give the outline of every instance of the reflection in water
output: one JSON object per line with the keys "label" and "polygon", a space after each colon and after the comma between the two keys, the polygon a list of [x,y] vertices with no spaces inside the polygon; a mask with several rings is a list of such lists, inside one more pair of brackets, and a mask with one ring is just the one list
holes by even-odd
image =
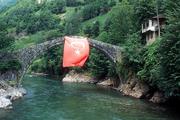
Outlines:
{"label": "reflection in water", "polygon": [[15,101],[14,105],[12,110],[0,110],[0,120],[179,120],[174,116],[166,109],[150,103],[140,100],[122,96],[122,95],[114,91],[108,89],[104,89],[96,86],[95,85],[85,84],[65,83],[61,83],[58,81],[53,80],[41,77],[30,77],[26,76],[24,79],[24,86],[28,91],[28,93],[23,99]]}

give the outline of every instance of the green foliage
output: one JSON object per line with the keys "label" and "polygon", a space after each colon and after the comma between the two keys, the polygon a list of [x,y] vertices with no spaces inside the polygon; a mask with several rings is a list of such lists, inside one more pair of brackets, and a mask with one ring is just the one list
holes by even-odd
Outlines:
{"label": "green foliage", "polygon": [[15,41],[14,37],[10,36],[9,34],[8,36],[8,33],[6,29],[7,26],[6,25],[4,21],[2,20],[0,20],[0,50],[4,49],[12,45],[13,42],[14,44],[14,39]]}
{"label": "green foliage", "polygon": [[131,6],[127,1],[125,3],[124,1],[120,4],[119,4],[114,8],[113,9],[111,13],[111,21],[108,22],[111,22],[106,24],[110,24],[109,31],[108,29],[109,38],[109,40],[110,38],[109,43],[115,44],[117,45],[119,43],[123,44],[128,35],[133,33],[134,31],[135,33],[136,28],[135,24],[134,13],[132,8],[132,4]]}
{"label": "green foliage", "polygon": [[35,72],[40,73],[46,72],[47,68],[46,61],[45,63],[45,58],[40,58],[36,60],[35,60],[32,65],[31,64],[30,71],[31,71]]}
{"label": "green foliage", "polygon": [[[91,54],[87,64],[87,70],[89,70],[91,72],[92,76],[99,78],[103,78],[107,76],[109,77],[113,77],[116,78],[117,76],[116,69],[114,69],[115,66],[114,65],[107,56],[99,51],[98,51],[94,49],[92,49],[91,52]],[[108,36],[107,32],[101,32],[101,34],[96,38],[99,40],[105,42],[109,41],[108,40],[107,38]]]}
{"label": "green foliage", "polygon": [[103,78],[108,75],[109,66],[110,64],[106,56],[101,53],[98,53],[100,52],[94,49],[91,50],[91,55],[89,59],[88,65],[87,66],[90,71],[92,74],[92,76],[99,78]]}
{"label": "green foliage", "polygon": [[100,0],[93,2],[85,6],[84,7],[82,11],[82,16],[84,21],[87,20],[88,20],[97,16],[100,15],[107,13],[110,9],[112,5],[112,3],[110,6],[107,0],[101,0],[99,1]]}
{"label": "green foliage", "polygon": [[52,13],[51,15],[49,11],[39,11],[36,15],[32,17],[28,20],[28,24],[26,26],[27,32],[30,33],[34,33],[38,31],[44,30],[55,29],[53,28],[58,28],[58,23],[59,23],[57,19],[53,17]]}
{"label": "green foliage", "polygon": [[142,58],[143,51],[142,50],[143,46],[141,45],[139,33],[135,33],[131,35],[130,36],[129,34],[127,39],[125,39],[125,42],[123,46],[124,50],[123,57],[123,62],[124,66],[128,69],[132,69],[130,70],[136,73],[140,70],[143,65]]}
{"label": "green foliage", "polygon": [[136,16],[137,14],[138,23],[141,24],[143,22],[156,15],[156,5],[154,1],[156,0],[136,0],[136,2],[133,1],[135,5],[134,6]]}
{"label": "green foliage", "polygon": [[0,71],[3,72],[7,71],[8,70],[19,70],[21,67],[21,63],[17,60],[10,60],[8,61],[1,61],[0,64]]}
{"label": "green foliage", "polygon": [[35,61],[34,62],[30,68],[30,72],[31,71],[42,73],[46,73],[52,75],[61,75],[63,74],[62,61],[62,47],[54,47],[53,49],[49,50],[46,54],[42,56],[38,59]]}
{"label": "green foliage", "polygon": [[85,34],[87,35],[85,36],[92,37],[97,37],[99,35],[100,31],[100,25],[99,21],[95,21],[92,26],[86,26],[84,30],[83,29],[84,33]]}
{"label": "green foliage", "polygon": [[161,87],[167,94],[168,95],[173,96],[171,95],[176,95],[180,96],[180,40],[180,34],[179,36],[180,30],[180,9],[179,4],[180,6],[180,1],[176,0],[175,1],[169,0],[171,1],[167,1],[167,3],[166,10],[167,8],[166,14],[168,21],[167,20],[168,25],[166,26],[165,33],[162,39],[161,44],[159,48],[159,52],[161,56],[160,58],[161,62],[163,76],[162,79],[162,83]]}
{"label": "green foliage", "polygon": [[14,38],[10,36],[7,35],[6,32],[1,32],[0,30],[0,44],[1,42],[0,46],[0,50],[4,49],[10,46],[10,44],[11,46],[14,41]]}
{"label": "green foliage", "polygon": [[32,45],[38,44],[45,41],[54,39],[55,38],[60,37],[64,35],[63,32],[63,27],[61,31],[61,29],[57,29],[46,31],[40,31],[34,34],[27,36],[21,37],[17,40],[15,42],[12,46],[15,50],[24,48],[28,47]]}
{"label": "green foliage", "polygon": [[[59,27],[59,20],[55,18],[52,14],[48,9],[48,7],[51,7],[51,3],[49,6],[47,4],[46,8],[43,7],[36,4],[35,4],[36,2],[32,0],[28,1],[30,2],[24,3],[24,1],[20,2],[17,3],[17,7],[13,7],[15,8],[11,10],[11,9],[2,17],[3,21],[6,22],[9,28],[12,27],[16,28],[16,33],[30,33],[32,34],[38,32],[36,31],[47,30],[57,28]],[[60,11],[55,11],[57,7],[53,6],[54,10],[53,8],[52,12],[58,12]]]}
{"label": "green foliage", "polygon": [[180,9],[178,6],[180,3],[178,0],[176,1],[171,1],[171,0],[166,2],[166,10],[167,23],[164,34],[160,40],[156,40],[156,42],[150,46],[148,46],[147,50],[144,57],[145,63],[144,68],[138,73],[141,77],[141,78],[145,80],[153,86],[156,87],[161,90],[164,91],[167,96],[179,96],[180,88],[180,68],[179,64],[180,58],[180,45],[179,38],[180,40],[179,31],[180,24],[179,20],[180,14]]}
{"label": "green foliage", "polygon": [[69,6],[73,7],[71,6],[77,6],[83,4],[82,0],[64,0],[66,1],[66,5]]}
{"label": "green foliage", "polygon": [[78,33],[80,28],[81,18],[79,13],[75,13],[70,17],[69,17],[67,21],[66,21],[64,33],[67,35],[73,35]]}
{"label": "green foliage", "polygon": [[57,14],[64,13],[65,12],[65,8],[66,2],[64,0],[60,0],[56,1],[58,0],[54,0],[50,2],[47,6],[48,9],[51,10],[52,13]]}
{"label": "green foliage", "polygon": [[145,52],[143,57],[144,59],[144,64],[143,69],[138,72],[138,74],[141,78],[149,83],[153,86],[156,86],[160,80],[159,77],[160,79],[160,68],[161,70],[160,62],[159,58],[160,58],[158,51],[158,50],[160,43],[160,39],[156,40],[152,45],[146,47],[148,48],[145,48]]}

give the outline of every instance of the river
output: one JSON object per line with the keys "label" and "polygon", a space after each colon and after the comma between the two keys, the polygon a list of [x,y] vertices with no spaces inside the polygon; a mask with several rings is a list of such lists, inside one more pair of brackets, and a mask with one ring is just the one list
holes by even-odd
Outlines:
{"label": "river", "polygon": [[13,102],[13,109],[9,110],[0,110],[0,120],[179,120],[177,116],[170,110],[156,105],[143,100],[135,99],[130,97],[126,97],[115,91],[106,88],[99,87],[91,84],[79,83],[81,84],[75,83],[63,83],[59,81],[43,77],[36,76],[30,77],[28,74],[23,81],[23,86],[28,90],[28,94],[23,98]]}

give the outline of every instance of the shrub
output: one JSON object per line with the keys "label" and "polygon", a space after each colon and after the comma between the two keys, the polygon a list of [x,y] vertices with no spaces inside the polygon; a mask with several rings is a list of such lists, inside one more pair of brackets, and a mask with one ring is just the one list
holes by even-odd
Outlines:
{"label": "shrub", "polygon": [[0,64],[0,71],[3,72],[7,71],[8,70],[19,70],[21,67],[21,63],[17,60],[10,60],[8,61],[1,61]]}

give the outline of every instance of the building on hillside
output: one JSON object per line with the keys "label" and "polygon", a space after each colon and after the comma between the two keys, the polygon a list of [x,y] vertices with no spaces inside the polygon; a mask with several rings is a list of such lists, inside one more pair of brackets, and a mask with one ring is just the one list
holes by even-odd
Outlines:
{"label": "building on hillside", "polygon": [[[158,15],[160,16],[155,16],[150,19],[142,24],[142,31],[143,39],[147,40],[146,41],[146,43],[147,45],[153,43],[158,36],[160,36],[162,30],[165,24],[165,17],[162,15]],[[159,17],[159,21],[160,31],[158,28],[158,19]]]}
{"label": "building on hillside", "polygon": [[38,4],[42,4],[50,0],[36,0]]}

